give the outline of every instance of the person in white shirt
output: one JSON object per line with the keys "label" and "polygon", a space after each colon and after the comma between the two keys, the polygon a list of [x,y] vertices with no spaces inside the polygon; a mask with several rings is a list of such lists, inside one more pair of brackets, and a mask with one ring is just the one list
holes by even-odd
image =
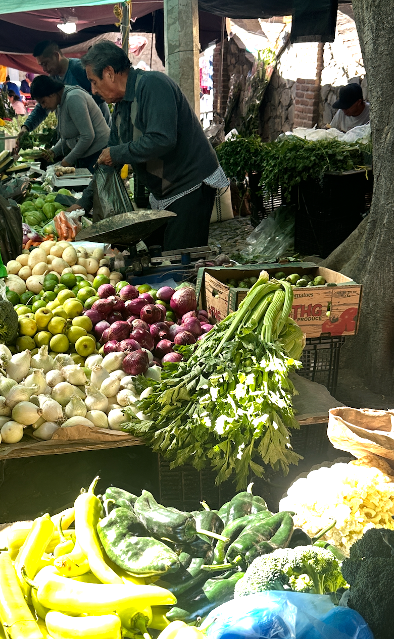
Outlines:
{"label": "person in white shirt", "polygon": [[369,123],[370,119],[370,107],[369,103],[364,101],[361,86],[356,83],[350,83],[339,90],[339,98],[332,106],[338,110],[330,124],[330,128],[335,128],[345,133],[354,127],[363,125]]}

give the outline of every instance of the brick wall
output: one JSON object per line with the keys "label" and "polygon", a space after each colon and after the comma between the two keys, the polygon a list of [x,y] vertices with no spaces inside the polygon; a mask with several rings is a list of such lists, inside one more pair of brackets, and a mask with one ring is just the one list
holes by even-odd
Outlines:
{"label": "brick wall", "polygon": [[311,128],[318,122],[319,116],[320,92],[321,74],[323,67],[323,45],[319,43],[316,53],[316,77],[313,79],[307,79],[297,78],[295,87],[294,108],[294,127],[302,127]]}
{"label": "brick wall", "polygon": [[[226,38],[223,43],[223,63],[222,60],[222,44],[218,43],[215,48],[213,54],[213,109],[224,116],[226,109],[229,92],[229,84],[230,78],[227,52],[228,48],[228,42]],[[222,73],[220,74],[221,64],[222,66]]]}

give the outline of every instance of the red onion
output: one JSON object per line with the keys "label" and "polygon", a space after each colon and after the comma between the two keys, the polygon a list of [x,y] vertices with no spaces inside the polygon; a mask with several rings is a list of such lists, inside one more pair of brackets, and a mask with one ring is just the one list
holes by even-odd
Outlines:
{"label": "red onion", "polygon": [[180,319],[184,315],[189,311],[195,311],[197,307],[197,303],[195,291],[190,287],[184,287],[186,288],[179,289],[174,293],[170,301],[171,308]]}
{"label": "red onion", "polygon": [[198,315],[200,315],[204,316],[208,318],[209,316],[208,317],[208,312],[204,310],[199,310],[198,313]]}
{"label": "red onion", "polygon": [[136,329],[130,334],[130,338],[134,339],[140,344],[142,348],[148,349],[149,351],[153,351],[154,347],[154,340],[150,333],[141,329]]}
{"label": "red onion", "polygon": [[117,296],[111,296],[107,299],[113,304],[113,311],[116,312],[123,313],[125,309],[125,304],[123,300],[122,300]]}
{"label": "red onion", "polygon": [[126,319],[126,320],[129,325],[131,329],[129,330],[132,330],[132,324],[134,320],[139,319],[135,316],[131,316]]}
{"label": "red onion", "polygon": [[197,318],[197,312],[195,311],[190,311],[188,312],[182,316],[182,323],[185,323],[186,320],[191,317],[193,318]]}
{"label": "red onion", "polygon": [[159,309],[161,316],[161,321],[165,321],[166,317],[166,309],[163,305],[159,305],[157,304],[154,306],[158,309]]}
{"label": "red onion", "polygon": [[174,340],[175,344],[180,345],[186,345],[195,344],[196,340],[196,339],[192,333],[188,331],[184,330],[176,334]]}
{"label": "red onion", "polygon": [[119,351],[126,351],[130,352],[132,351],[141,350],[141,345],[133,339],[129,338],[126,339],[122,341],[121,340],[119,347],[120,347]]}
{"label": "red onion", "polygon": [[198,319],[194,317],[189,317],[183,323],[184,328],[185,326],[185,330],[191,332],[197,338],[200,334],[201,336],[202,331],[200,323]]}
{"label": "red onion", "polygon": [[109,335],[110,325],[108,328],[104,330],[101,336],[100,340],[100,344],[103,345],[109,340]]}
{"label": "red onion", "polygon": [[154,298],[148,293],[141,293],[139,297],[144,299],[146,302],[146,304],[154,304]]}
{"label": "red onion", "polygon": [[165,302],[169,302],[171,298],[174,294],[175,290],[168,286],[164,286],[159,289],[157,293],[157,297],[159,300],[163,300]]}
{"label": "red onion", "polygon": [[160,340],[164,338],[167,338],[170,334],[170,328],[163,322],[158,322],[158,323],[151,324],[149,329],[151,334],[155,340]]}
{"label": "red onion", "polygon": [[158,342],[154,351],[154,355],[158,357],[158,358],[162,358],[167,354],[171,352],[172,352],[173,347],[173,343],[169,340],[167,339],[163,339]]}
{"label": "red onion", "polygon": [[146,331],[149,331],[149,325],[145,322],[139,318],[136,318],[132,323],[133,330],[134,329],[142,329]]}
{"label": "red onion", "polygon": [[153,358],[152,362],[151,363],[151,367],[154,364],[160,367],[162,367],[162,365],[161,360],[160,360],[157,358]]}
{"label": "red onion", "polygon": [[102,320],[95,325],[94,329],[94,333],[97,339],[100,339],[105,329],[109,328],[110,324],[106,321]]}
{"label": "red onion", "polygon": [[123,360],[122,365],[123,369],[126,374],[135,376],[137,375],[146,373],[149,366],[149,362],[148,357],[145,351],[141,350],[137,350],[127,354]]}
{"label": "red onion", "polygon": [[95,301],[91,308],[92,310],[96,310],[101,316],[101,319],[105,319],[112,312],[113,306],[111,302],[106,299],[102,299]]}
{"label": "red onion", "polygon": [[107,342],[106,342],[103,349],[105,355],[112,352],[117,352],[120,350],[119,347],[119,342],[115,341],[117,340],[112,340]]}
{"label": "red onion", "polygon": [[112,312],[108,317],[107,319],[110,325],[111,325],[117,321],[123,321],[123,317],[121,313],[117,312]]}
{"label": "red onion", "polygon": [[185,330],[184,326],[183,325],[179,325],[175,324],[170,327],[170,338],[172,339],[180,332]]}
{"label": "red onion", "polygon": [[138,298],[139,294],[138,290],[132,285],[127,285],[121,289],[119,293],[120,298],[125,301],[128,300],[132,300]]}
{"label": "red onion", "polygon": [[83,314],[90,318],[91,321],[94,326],[102,320],[102,316],[101,315],[98,311],[91,308],[91,309],[84,311]]}
{"label": "red onion", "polygon": [[146,305],[146,301],[142,298],[136,298],[138,299],[129,300],[125,302],[125,313],[128,317],[129,316],[133,315],[139,317],[141,309]]}
{"label": "red onion", "polygon": [[103,284],[98,288],[97,293],[100,299],[105,299],[111,296],[115,296],[116,291],[114,287],[110,284]]}
{"label": "red onion", "polygon": [[201,328],[203,332],[203,334],[207,333],[213,329],[213,325],[208,323],[201,323]]}
{"label": "red onion", "polygon": [[146,304],[141,310],[140,315],[141,319],[149,324],[152,324],[161,321],[162,318],[161,313],[157,306],[153,304]]}
{"label": "red onion", "polygon": [[162,358],[162,363],[169,362],[179,362],[183,360],[183,358],[181,354],[176,352],[172,352],[167,354]]}
{"label": "red onion", "polygon": [[115,340],[119,343],[129,337],[130,332],[130,328],[127,322],[123,321],[116,321],[110,326],[109,333],[109,340]]}

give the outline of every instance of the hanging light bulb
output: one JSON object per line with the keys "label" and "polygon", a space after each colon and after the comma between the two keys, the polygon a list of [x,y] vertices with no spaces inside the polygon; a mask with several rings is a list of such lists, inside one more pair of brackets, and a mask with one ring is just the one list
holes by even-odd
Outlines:
{"label": "hanging light bulb", "polygon": [[71,22],[67,21],[67,22],[57,24],[57,28],[64,32],[64,33],[69,34],[75,33],[77,29],[77,26],[75,22]]}

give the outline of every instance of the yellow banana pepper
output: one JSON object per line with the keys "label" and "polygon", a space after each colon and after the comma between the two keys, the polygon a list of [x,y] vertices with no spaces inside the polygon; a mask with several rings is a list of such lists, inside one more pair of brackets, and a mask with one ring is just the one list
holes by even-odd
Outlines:
{"label": "yellow banana pepper", "polygon": [[4,552],[0,554],[0,619],[4,629],[11,638],[36,639],[42,639],[43,636],[25,600],[18,581],[18,577],[9,554]]}
{"label": "yellow banana pepper", "polygon": [[74,506],[70,508],[66,509],[60,513],[55,515],[51,517],[51,518],[57,528],[61,519],[62,529],[63,531],[68,529],[75,519],[75,511]]}
{"label": "yellow banana pepper", "polygon": [[168,611],[168,607],[154,606],[152,608],[152,620],[150,624],[150,628],[160,631],[164,630],[170,625],[170,621],[167,619],[166,615]]}
{"label": "yellow banana pepper", "polygon": [[25,541],[20,549],[17,557],[15,561],[15,568],[23,594],[29,599],[30,591],[30,587],[25,581],[22,575],[22,567],[29,579],[34,578],[40,566],[41,559],[50,540],[53,534],[54,525],[48,513],[43,516],[38,518],[34,521],[31,529]]}
{"label": "yellow banana pepper", "polygon": [[77,617],[73,617],[54,611],[50,611],[47,615],[45,619],[46,626],[52,638],[63,639],[63,638],[72,639],[121,639],[121,624],[120,619],[117,615],[111,614],[95,616]]}
{"label": "yellow banana pepper", "polygon": [[75,502],[75,524],[76,538],[80,546],[87,557],[90,569],[102,583],[109,584],[123,584],[122,580],[105,562],[96,528],[101,516],[101,501],[93,494],[99,478],[95,477],[87,492],[80,494]]}
{"label": "yellow banana pepper", "polygon": [[54,565],[60,574],[66,577],[73,577],[85,574],[91,570],[86,556],[77,541],[72,551],[58,557],[54,561]]}
{"label": "yellow banana pepper", "polygon": [[60,541],[58,545],[54,548],[53,554],[55,558],[71,553],[74,548],[75,541],[71,538],[66,538],[63,532],[62,525],[62,516],[59,521],[58,528],[58,532],[60,537]]}

